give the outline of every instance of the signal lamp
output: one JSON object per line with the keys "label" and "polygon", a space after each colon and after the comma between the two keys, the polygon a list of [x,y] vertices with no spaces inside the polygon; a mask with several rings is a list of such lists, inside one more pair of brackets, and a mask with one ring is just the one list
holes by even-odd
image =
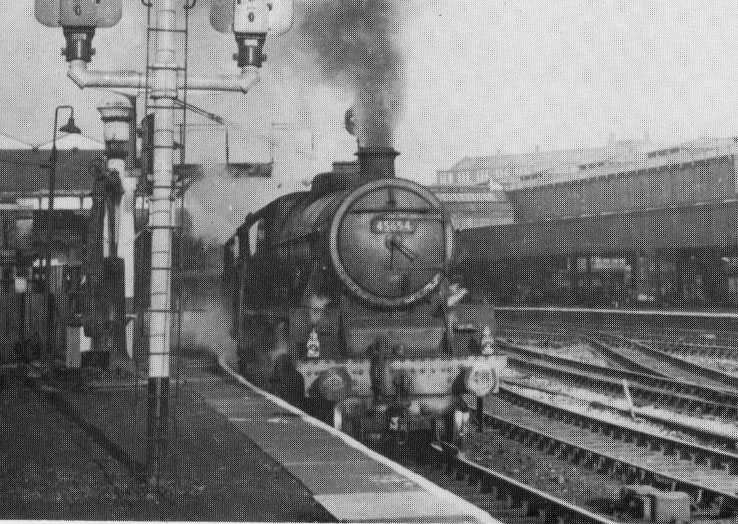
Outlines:
{"label": "signal lamp", "polygon": [[320,358],[320,343],[318,337],[317,330],[313,329],[310,334],[306,346],[307,351],[306,354],[307,358]]}

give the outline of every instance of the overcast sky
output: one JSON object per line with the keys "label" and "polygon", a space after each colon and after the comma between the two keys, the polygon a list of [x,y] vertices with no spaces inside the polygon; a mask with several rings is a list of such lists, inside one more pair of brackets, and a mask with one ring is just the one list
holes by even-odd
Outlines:
{"label": "overcast sky", "polygon": [[[464,155],[525,151],[602,145],[612,133],[618,138],[641,138],[646,130],[655,141],[666,142],[696,138],[703,135],[729,136],[737,133],[736,96],[738,85],[738,9],[735,2],[653,1],[457,0],[403,0],[406,7],[401,43],[407,68],[406,105],[397,131],[398,171],[402,176],[431,182],[435,169],[448,167]],[[64,41],[60,29],[46,29],[33,19],[32,0],[5,3],[7,12],[0,22],[0,65],[3,118],[0,130],[30,143],[49,139],[54,106],[71,102],[87,135],[100,138],[102,129],[95,106],[105,97],[101,91],[80,91],[65,76],[66,65],[59,53]],[[317,85],[311,58],[285,61],[294,34],[269,43],[263,83],[247,96],[231,94],[191,95],[189,100],[226,116],[240,125],[243,144],[234,154],[242,159],[267,155],[261,135],[268,134],[271,121],[312,125],[324,163],[333,156],[351,157],[353,143],[340,124],[352,96],[333,86]],[[115,28],[97,31],[92,68],[142,68],[145,12],[138,1],[127,0],[123,21]],[[193,15],[192,71],[219,72],[233,69],[234,37],[215,33],[207,22],[205,7]],[[282,171],[278,174],[287,185],[310,176]],[[191,154],[212,154],[213,148]]]}

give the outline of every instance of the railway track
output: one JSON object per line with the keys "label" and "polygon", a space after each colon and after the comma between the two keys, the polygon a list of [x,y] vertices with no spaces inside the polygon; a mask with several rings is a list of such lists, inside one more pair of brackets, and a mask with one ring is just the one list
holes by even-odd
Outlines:
{"label": "railway track", "polygon": [[728,418],[735,418],[738,407],[738,393],[697,382],[689,382],[672,379],[668,377],[607,367],[587,362],[564,357],[533,349],[502,339],[497,339],[501,349],[509,355],[508,363],[515,364],[519,362],[525,365],[553,366],[574,375],[580,375],[586,380],[585,374],[595,377],[621,380],[626,378],[631,386],[640,387],[646,401],[662,402],[666,401],[682,409],[704,409],[705,412]]}
{"label": "railway track", "polygon": [[598,349],[606,353],[608,357],[618,361],[625,366],[634,368],[638,371],[655,373],[672,378],[697,383],[704,383],[716,389],[724,388],[738,390],[738,376],[727,373],[720,370],[695,363],[678,357],[645,344],[617,335],[599,331],[588,333],[585,339]]}
{"label": "railway track", "polygon": [[[688,396],[629,383],[628,388],[634,401],[634,411],[641,418],[672,427],[679,431],[687,433],[712,446],[728,449],[738,449],[738,437],[735,432],[721,431],[715,428],[715,421],[703,419],[705,415],[718,416],[718,423],[734,422],[737,406],[712,404],[696,397]],[[505,383],[532,387],[554,393],[581,398],[581,390],[591,391],[606,398],[605,402],[614,409],[626,410],[612,405],[623,404],[625,396],[622,383],[599,375],[594,375],[536,362],[520,360],[510,356],[509,363],[517,369],[529,374],[527,379],[504,379]],[[570,394],[553,387],[543,387],[530,381],[530,376],[543,377],[578,392]]]}
{"label": "railway track", "polygon": [[563,458],[580,467],[607,474],[622,484],[648,484],[669,491],[683,491],[689,494],[701,517],[720,518],[735,516],[738,509],[738,478],[726,463],[735,464],[736,456],[719,450],[699,449],[667,437],[640,434],[607,421],[595,421],[571,411],[559,410],[554,406],[513,395],[506,389],[500,396],[491,399],[485,417],[485,423],[498,431],[505,437],[548,454]]}
{"label": "railway track", "polygon": [[503,522],[514,524],[552,523],[563,524],[569,523],[588,524],[614,524],[614,521],[583,508],[486,467],[460,453],[456,447],[448,443],[432,443],[427,450],[427,458],[422,465],[415,464],[413,468],[427,478],[445,488],[458,494]]}
{"label": "railway track", "polygon": [[[684,334],[678,338],[662,336],[634,328],[613,330],[577,330],[568,325],[543,323],[532,330],[523,324],[513,323],[499,329],[501,333],[520,334],[524,333],[548,345],[572,341],[572,339],[610,339],[610,345],[629,345],[636,351],[625,355],[619,353],[615,355],[614,361],[631,369],[644,372],[649,369],[653,372],[694,380],[695,376],[709,379],[714,386],[738,389],[738,339],[733,339],[728,336],[721,336],[719,344],[707,338],[705,333],[699,332],[688,337]],[[652,368],[655,363],[659,367]],[[610,358],[612,354],[605,355]]]}
{"label": "railway track", "polygon": [[731,347],[711,345],[704,345],[680,341],[645,338],[634,338],[635,342],[653,347],[683,360],[693,362],[702,366],[714,368],[726,373],[738,376],[738,350],[735,346]]}
{"label": "railway track", "polygon": [[640,343],[652,345],[665,352],[682,358],[689,357],[697,357],[706,359],[717,360],[723,359],[727,360],[738,361],[738,348],[735,346],[721,346],[712,344],[691,342],[661,338],[645,338],[638,334],[628,337]]}
{"label": "railway track", "polygon": [[[603,416],[608,407],[600,407],[593,413],[581,409],[587,402],[580,400],[568,406],[536,398],[526,394],[526,386],[512,387],[501,386],[500,391],[501,397],[517,405],[544,416],[628,442],[634,442],[641,446],[661,449],[693,461],[696,465],[704,465],[709,469],[720,470],[734,476],[738,474],[738,453],[735,449],[729,450],[708,444],[701,438],[691,438],[687,439],[671,434],[671,430],[676,429],[667,421],[658,421],[658,423],[644,424],[633,421],[627,421],[618,413],[614,416]],[[708,441],[712,440],[712,435],[706,430],[702,436]],[[738,484],[736,484],[736,490],[738,494]]]}
{"label": "railway track", "polygon": [[[640,342],[655,344],[669,352],[679,352],[715,358],[727,358],[738,360],[738,333],[722,331],[716,333],[715,330],[683,329],[670,328],[662,332],[656,332],[647,329],[632,327],[622,327],[617,333]],[[615,333],[615,331],[605,330]]]}
{"label": "railway track", "polygon": [[[611,334],[617,334],[642,343],[655,345],[668,353],[689,354],[709,358],[721,358],[738,360],[738,333],[732,332],[709,332],[704,330],[668,328],[662,332],[657,332],[641,327],[622,325],[617,330],[598,328],[599,331]],[[530,326],[520,322],[507,322],[499,328],[503,332],[509,329],[519,331],[523,330],[533,332],[540,336],[549,336],[573,330],[564,323],[546,322],[536,324],[537,329],[531,331]]]}

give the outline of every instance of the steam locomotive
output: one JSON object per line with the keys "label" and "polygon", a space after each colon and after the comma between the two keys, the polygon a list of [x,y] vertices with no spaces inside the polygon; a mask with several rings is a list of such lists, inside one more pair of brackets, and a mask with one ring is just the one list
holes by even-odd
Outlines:
{"label": "steam locomotive", "polygon": [[391,148],[358,148],[358,162],[335,163],[333,171],[316,176],[309,191],[286,194],[249,216],[225,245],[224,284],[233,321],[232,334],[237,342],[240,372],[295,404],[300,405],[357,437],[392,438],[414,431],[430,431],[441,437],[459,439],[465,434],[471,417],[464,397],[475,396],[478,402],[496,389],[500,369],[506,365],[506,357],[497,353],[494,338],[494,312],[487,303],[453,303],[449,274],[454,252],[454,235],[449,216],[436,196],[420,184],[395,177],[394,158],[398,153]]}

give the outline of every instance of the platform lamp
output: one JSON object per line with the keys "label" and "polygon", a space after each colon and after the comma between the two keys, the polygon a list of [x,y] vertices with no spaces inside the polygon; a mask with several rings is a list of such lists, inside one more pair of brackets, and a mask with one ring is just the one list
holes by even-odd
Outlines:
{"label": "platform lamp", "polygon": [[[71,105],[60,105],[55,108],[52,146],[49,170],[48,189],[47,223],[45,249],[45,277],[46,281],[45,292],[46,320],[46,340],[43,346],[42,361],[45,372],[53,374],[53,361],[51,357],[54,344],[54,323],[55,309],[51,300],[51,249],[53,225],[53,218],[57,156],[57,132],[61,131],[68,134],[80,134],[81,130],[76,126],[73,118],[74,110]],[[69,109],[70,113],[68,121],[59,129],[58,124],[58,117],[60,109]]]}

